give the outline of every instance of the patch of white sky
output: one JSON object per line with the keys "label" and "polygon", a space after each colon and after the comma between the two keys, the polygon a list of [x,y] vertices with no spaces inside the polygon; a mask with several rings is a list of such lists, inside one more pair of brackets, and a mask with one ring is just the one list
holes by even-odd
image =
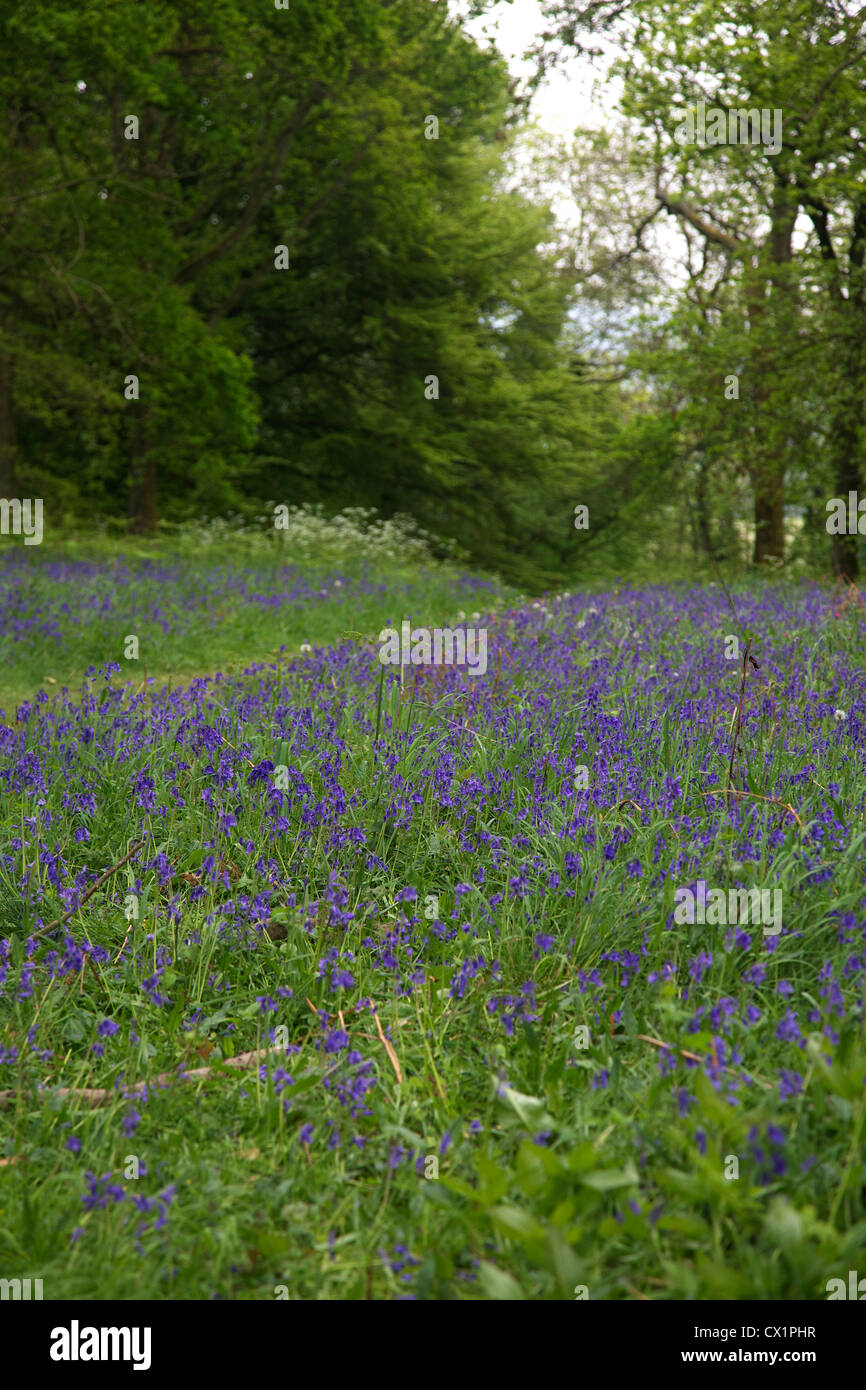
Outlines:
{"label": "patch of white sky", "polygon": [[[618,123],[616,103],[621,93],[621,84],[610,76],[609,69],[615,51],[612,45],[604,45],[604,57],[594,61],[576,55],[549,71],[533,98],[530,120],[543,131],[566,140],[572,136],[576,128],[592,129],[615,128]],[[524,56],[547,27],[538,0],[501,0],[482,17],[464,21],[464,29],[482,45],[492,43],[504,57],[513,76],[526,80],[534,73],[534,64]],[[550,199],[558,218],[566,224],[573,218],[573,208],[558,189],[550,188]],[[464,0],[455,0],[450,9],[457,16],[464,17],[468,7]],[[520,167],[522,154],[518,148],[515,164]]]}
{"label": "patch of white sky", "polygon": [[[615,131],[624,128],[624,119],[617,108],[623,91],[621,81],[609,71],[620,50],[612,40],[600,39],[595,41],[602,54],[596,60],[576,54],[551,70],[534,95],[529,120],[542,131],[567,141],[577,128]],[[467,0],[450,0],[450,13],[463,20],[466,31],[482,45],[492,42],[507,61],[511,74],[525,80],[534,72],[533,63],[524,56],[548,27],[538,0],[500,0],[484,16],[466,20]],[[681,285],[686,278],[683,243],[674,224],[665,217],[655,219],[648,238],[662,261],[669,285]],[[564,179],[540,187],[562,227],[576,227],[581,215]],[[530,140],[520,142],[511,157],[518,176],[532,167],[533,155]],[[800,250],[808,232],[808,223],[800,216],[795,231],[795,245]],[[722,30],[720,36],[724,43],[734,40]],[[538,176],[531,181],[538,187]]]}
{"label": "patch of white sky", "polygon": [[[593,65],[585,58],[574,57],[553,72],[539,90],[533,104],[533,116],[544,129],[563,136],[570,136],[576,126],[599,127],[603,125],[604,108],[597,90],[593,90],[599,79],[604,80],[609,62]],[[464,22],[465,30],[479,41],[492,41],[506,59],[513,75],[526,78],[532,75],[533,66],[524,55],[547,27],[538,0],[500,0],[485,16]],[[606,103],[609,112],[619,89],[615,87],[608,91]],[[452,6],[455,14],[465,14],[467,6],[459,2]]]}
{"label": "patch of white sky", "polygon": [[[530,125],[543,134],[555,137],[567,147],[576,130],[620,130],[625,122],[618,109],[623,84],[609,70],[619,51],[615,43],[601,39],[595,43],[602,53],[596,58],[573,54],[549,69],[533,97],[529,117]],[[467,0],[451,0],[449,12],[462,20],[466,32],[483,47],[492,43],[507,61],[511,75],[525,81],[533,75],[536,65],[525,55],[549,27],[538,0],[501,0],[483,16],[466,20]],[[538,154],[529,129],[511,151],[511,163],[518,184],[522,177],[549,203],[561,228],[578,232],[586,211],[577,205],[564,168],[561,178],[541,173],[533,166]],[[596,347],[612,346],[637,310],[603,311],[596,303],[577,301],[570,315]],[[647,236],[665,264],[666,277],[671,284],[683,279],[682,246],[673,228],[666,227],[658,218]]]}

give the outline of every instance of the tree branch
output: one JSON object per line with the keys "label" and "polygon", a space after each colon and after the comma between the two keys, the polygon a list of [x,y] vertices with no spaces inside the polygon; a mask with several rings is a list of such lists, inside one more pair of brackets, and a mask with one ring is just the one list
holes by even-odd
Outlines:
{"label": "tree branch", "polygon": [[175,276],[175,284],[184,284],[195,278],[203,269],[238,244],[255,221],[269,194],[273,181],[279,174],[291,144],[312,108],[324,99],[328,91],[324,84],[317,83],[298,105],[291,119],[279,135],[273,155],[269,161],[263,161],[259,169],[260,186],[258,192],[252,197],[239,222],[220,240],[194,257],[181,267]]}
{"label": "tree branch", "polygon": [[710,223],[688,204],[681,200],[674,199],[662,188],[660,170],[656,171],[656,195],[661,206],[669,213],[678,217],[692,226],[708,240],[736,254],[741,253],[745,247],[744,242]]}
{"label": "tree branch", "polygon": [[[380,133],[378,127],[370,135],[361,147],[357,150],[341,175],[320,197],[308,211],[297,225],[294,233],[295,237],[303,233],[315,218],[342,189],[362,160],[375,136]],[[213,312],[209,320],[209,326],[213,326],[236,308],[242,299],[253,289],[265,283],[273,271],[273,258],[270,254],[267,261],[256,273],[239,283],[226,301]]]}

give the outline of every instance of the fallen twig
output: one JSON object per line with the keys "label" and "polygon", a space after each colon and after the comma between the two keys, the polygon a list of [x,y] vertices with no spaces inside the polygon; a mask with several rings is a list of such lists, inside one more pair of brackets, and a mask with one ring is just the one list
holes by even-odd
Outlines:
{"label": "fallen twig", "polygon": [[402,1075],[398,1059],[391,1043],[386,1037],[383,1031],[377,1012],[374,1010],[373,1014],[376,1024],[379,1036],[385,1048],[395,1072],[398,1084],[402,1084]]}
{"label": "fallen twig", "polygon": [[143,838],[134,844],[127,854],[113,866],[99,877],[93,885],[86,891],[78,904],[64,914],[47,925],[38,929],[33,935],[39,936],[65,924],[99,888],[102,884],[129,861],[134,853],[146,843],[147,839]]}
{"label": "fallen twig", "polygon": [[[674,1049],[672,1045],[648,1035],[637,1034],[637,1038],[656,1047],[669,1051],[677,1050],[680,1056],[699,1063],[704,1061],[703,1057],[690,1051],[681,1049]],[[755,1076],[754,1079],[767,1090],[773,1089],[771,1084],[763,1081]],[[721,1069],[732,1074],[737,1074],[733,1068],[723,1067]],[[714,1047],[711,1055],[718,1066],[718,1061]]]}
{"label": "fallen twig", "polygon": [[[149,1081],[144,1081],[115,1089],[66,1087],[55,1090],[49,1087],[42,1088],[38,1094],[42,1097],[49,1098],[53,1096],[78,1098],[95,1107],[109,1102],[117,1097],[132,1098],[144,1094],[146,1090],[178,1081],[190,1081],[206,1078],[215,1068],[211,1066],[205,1066],[191,1071],[179,1072],[164,1072]],[[276,1053],[285,1055],[285,1047],[279,1046],[255,1050],[222,1060],[221,1066],[238,1069],[252,1067]],[[20,1094],[17,1090],[0,1091],[0,1108],[9,1108]]]}

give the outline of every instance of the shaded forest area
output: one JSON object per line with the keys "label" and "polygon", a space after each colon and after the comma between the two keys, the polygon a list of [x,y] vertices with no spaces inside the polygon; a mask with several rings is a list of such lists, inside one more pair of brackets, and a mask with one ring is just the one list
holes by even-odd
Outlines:
{"label": "shaded forest area", "polygon": [[[533,82],[520,86],[496,51],[472,38],[453,6],[421,0],[295,0],[285,9],[252,0],[59,0],[47,7],[25,0],[0,17],[2,108],[0,137],[0,497],[44,497],[47,529],[94,521],[147,534],[166,522],[236,514],[253,519],[268,503],[376,507],[385,517],[403,512],[511,581],[538,587],[604,570],[619,574],[649,568],[794,564],[855,579],[859,572],[857,531],[828,535],[828,503],[861,487],[866,392],[866,25],[854,0],[772,0],[762,5],[604,0],[544,4],[549,30],[537,43],[537,83],[555,64],[613,41],[622,97],[607,126],[560,141],[531,126]],[[711,143],[682,126],[700,102],[719,110],[780,112],[780,147],[756,139]],[[568,222],[553,213],[552,189],[576,211]],[[575,506],[587,508],[588,526],[575,531]]]}

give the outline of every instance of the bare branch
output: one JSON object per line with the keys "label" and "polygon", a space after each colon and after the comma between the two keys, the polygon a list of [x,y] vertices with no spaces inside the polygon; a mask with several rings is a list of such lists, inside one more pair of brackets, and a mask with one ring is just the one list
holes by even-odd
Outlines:
{"label": "bare branch", "polygon": [[678,217],[690,225],[708,240],[737,255],[745,249],[745,242],[714,225],[684,201],[673,198],[661,186],[661,171],[656,170],[656,195],[661,206],[669,213]]}

